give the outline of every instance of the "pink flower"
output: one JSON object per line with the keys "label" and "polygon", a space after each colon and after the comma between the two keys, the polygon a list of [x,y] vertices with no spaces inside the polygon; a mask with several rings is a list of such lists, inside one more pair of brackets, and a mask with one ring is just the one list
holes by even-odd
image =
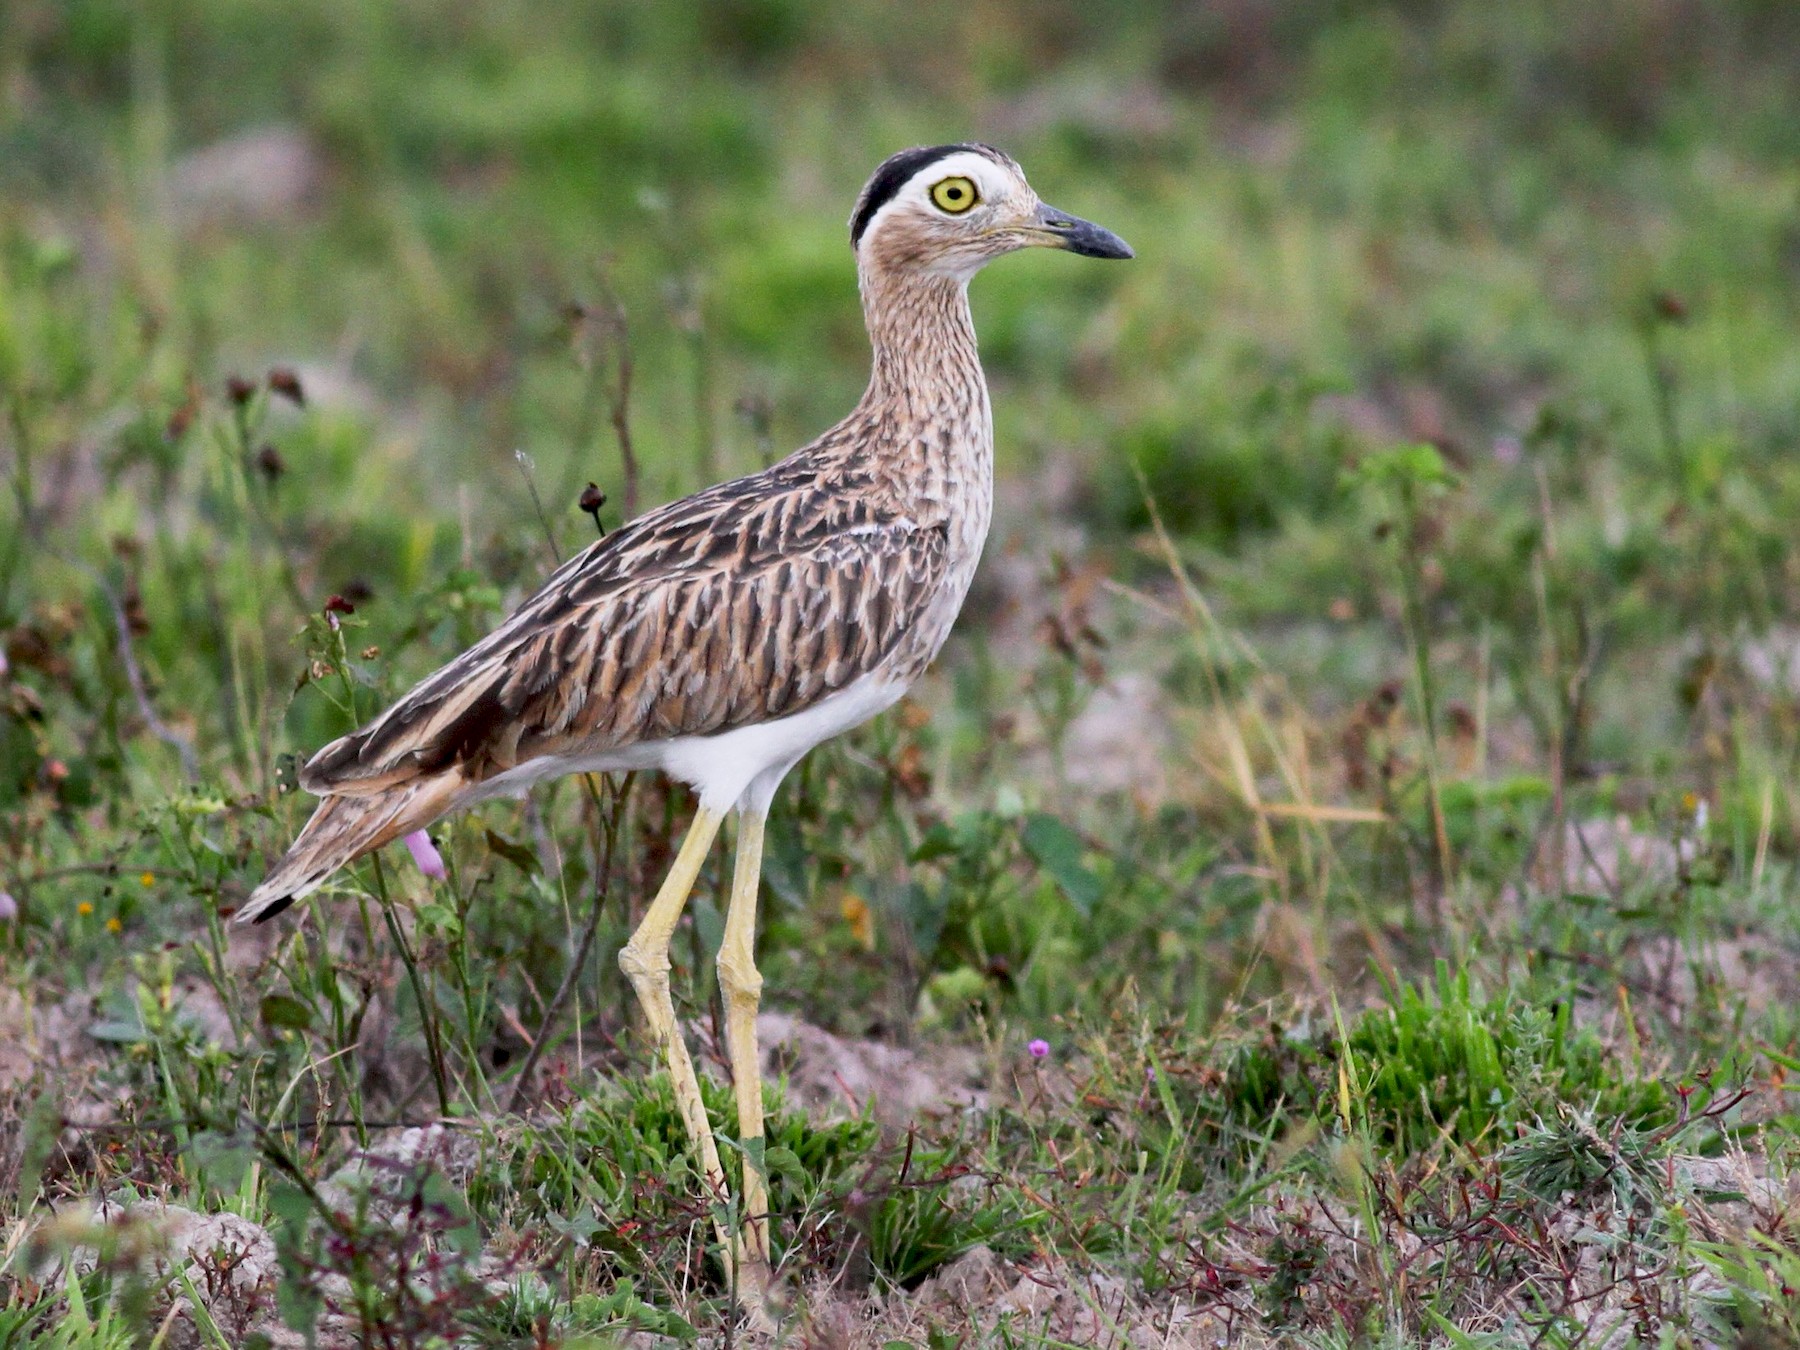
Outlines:
{"label": "pink flower", "polygon": [[1031,1040],[1026,1048],[1033,1059],[1042,1060],[1050,1054],[1050,1046],[1046,1040],[1040,1038]]}
{"label": "pink flower", "polygon": [[447,879],[447,869],[442,857],[425,830],[419,830],[406,835],[403,841],[409,849],[415,863],[428,878],[441,881]]}
{"label": "pink flower", "polygon": [[11,894],[0,890],[0,922],[11,922],[17,919],[19,911],[17,902]]}

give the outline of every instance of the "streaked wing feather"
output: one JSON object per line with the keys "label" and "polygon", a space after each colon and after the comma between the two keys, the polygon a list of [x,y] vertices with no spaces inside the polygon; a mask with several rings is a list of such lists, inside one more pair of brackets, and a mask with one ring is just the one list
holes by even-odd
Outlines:
{"label": "streaked wing feather", "polygon": [[496,631],[420,684],[374,723],[320,750],[301,772],[301,785],[314,792],[361,795],[455,764],[475,783],[539,755],[576,747],[595,752],[651,740],[708,733],[795,713],[879,667],[905,638],[909,615],[943,578],[949,563],[949,537],[944,524],[922,525],[808,481],[782,483],[778,467],[648,514],[565,564]]}

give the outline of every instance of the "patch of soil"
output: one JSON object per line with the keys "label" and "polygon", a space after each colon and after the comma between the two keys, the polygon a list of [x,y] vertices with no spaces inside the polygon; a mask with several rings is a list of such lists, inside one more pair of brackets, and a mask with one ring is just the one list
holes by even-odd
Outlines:
{"label": "patch of soil", "polygon": [[764,1013],[757,1021],[765,1075],[771,1079],[785,1077],[789,1099],[810,1113],[829,1119],[856,1115],[871,1107],[876,1119],[890,1128],[987,1107],[979,1059],[972,1051],[955,1047],[916,1051],[867,1040],[853,1040],[837,1036],[783,1013]]}

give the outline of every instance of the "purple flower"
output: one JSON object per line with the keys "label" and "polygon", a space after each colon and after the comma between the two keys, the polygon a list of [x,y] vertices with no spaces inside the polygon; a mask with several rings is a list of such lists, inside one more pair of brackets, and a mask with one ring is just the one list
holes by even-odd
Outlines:
{"label": "purple flower", "polygon": [[19,911],[18,903],[11,894],[0,890],[0,922],[11,922],[17,919]]}
{"label": "purple flower", "polygon": [[447,869],[442,857],[424,829],[407,834],[403,841],[409,849],[415,863],[428,878],[441,881],[447,879]]}
{"label": "purple flower", "polygon": [[1050,1044],[1045,1040],[1040,1038],[1031,1040],[1026,1048],[1033,1059],[1042,1060],[1050,1054]]}

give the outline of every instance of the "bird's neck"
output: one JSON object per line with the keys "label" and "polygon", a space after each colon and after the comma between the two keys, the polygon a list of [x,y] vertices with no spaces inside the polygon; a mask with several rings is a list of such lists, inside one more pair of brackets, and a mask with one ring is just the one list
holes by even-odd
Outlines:
{"label": "bird's neck", "polygon": [[960,585],[965,587],[982,547],[991,517],[993,486],[992,418],[964,282],[953,278],[892,274],[866,269],[860,277],[866,321],[873,349],[873,367],[868,391],[846,425],[862,424],[861,443],[887,447],[876,459],[861,458],[861,471],[874,474],[884,490],[919,522],[942,521],[950,526]]}
{"label": "bird's neck", "polygon": [[863,402],[864,409],[939,423],[972,419],[984,437],[988,414],[987,394],[968,303],[966,280],[865,267],[859,277],[865,318],[873,351],[872,375]]}
{"label": "bird's neck", "polygon": [[941,523],[949,527],[953,567],[946,584],[959,605],[978,561],[991,519],[993,495],[993,440],[991,411],[968,302],[966,279],[893,273],[865,265],[859,278],[873,357],[870,385],[850,422],[862,422],[874,445],[886,445],[886,453],[861,465],[919,524]]}

